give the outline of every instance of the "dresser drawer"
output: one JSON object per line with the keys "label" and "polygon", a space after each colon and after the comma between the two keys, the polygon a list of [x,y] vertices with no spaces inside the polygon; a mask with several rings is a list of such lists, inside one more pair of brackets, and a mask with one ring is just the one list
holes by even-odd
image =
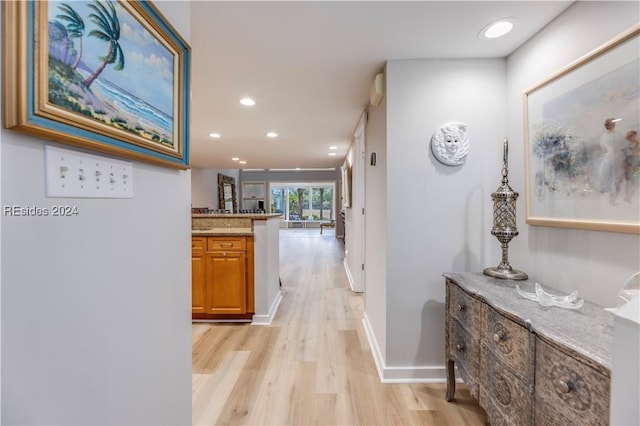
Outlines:
{"label": "dresser drawer", "polygon": [[[501,361],[499,357],[482,344],[482,364],[481,369],[483,388],[486,392],[482,399],[488,402],[489,406],[501,413],[498,417],[502,418],[506,424],[521,425],[527,425],[532,424],[534,399],[533,383],[526,383]],[[492,426],[495,422],[495,417],[491,422]]]}
{"label": "dresser drawer", "polygon": [[493,404],[492,400],[488,399],[488,391],[484,388],[481,387],[480,394],[479,404],[485,411],[487,416],[488,424],[491,426],[526,426],[524,425],[520,425],[513,422],[509,419]]}
{"label": "dresser drawer", "polygon": [[482,329],[481,323],[482,317],[481,312],[483,303],[466,293],[456,285],[450,283],[448,287],[450,292],[450,300],[448,305],[449,315],[455,318],[469,331],[480,340]]}
{"label": "dresser drawer", "polygon": [[454,359],[460,375],[466,384],[471,395],[477,399],[479,391],[478,382],[479,377],[480,355],[480,344],[479,339],[473,336],[455,319],[450,321],[451,332],[450,339],[451,339],[449,356]]}
{"label": "dresser drawer", "polygon": [[192,252],[201,252],[205,250],[206,246],[206,237],[192,237]]}
{"label": "dresser drawer", "polygon": [[504,317],[492,308],[487,307],[486,312],[486,327],[483,340],[491,351],[506,365],[512,369],[517,374],[526,381],[532,382],[534,361],[534,349],[533,336],[527,329]]}
{"label": "dresser drawer", "polygon": [[[582,426],[586,424],[581,417],[579,417],[568,419],[562,416],[555,407],[553,407],[544,400],[538,397],[535,401],[534,417],[535,416],[534,422],[535,426]],[[599,424],[605,425],[609,423],[604,421]]]}
{"label": "dresser drawer", "polygon": [[245,237],[209,237],[207,244],[207,251],[219,251],[223,250],[230,251],[242,251],[246,250],[246,241]]}
{"label": "dresser drawer", "polygon": [[[567,355],[543,341],[539,339],[536,343],[536,371],[535,375],[536,387],[536,411],[540,411],[544,408],[552,411],[549,415],[550,419],[565,417],[569,419],[575,419],[583,425],[593,425],[608,424],[609,417],[610,379],[590,367]],[[561,417],[555,416],[554,413],[559,413]],[[543,420],[542,416],[536,416]]]}

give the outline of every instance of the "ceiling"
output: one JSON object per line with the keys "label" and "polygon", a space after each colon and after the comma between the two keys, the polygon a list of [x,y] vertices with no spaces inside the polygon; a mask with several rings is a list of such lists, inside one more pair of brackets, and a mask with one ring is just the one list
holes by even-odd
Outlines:
{"label": "ceiling", "polygon": [[[360,116],[368,104],[370,89],[376,74],[382,71],[386,60],[425,58],[482,58],[505,57],[546,25],[573,2],[562,1],[469,1],[359,1],[349,2],[327,1],[244,2],[195,1],[191,3],[192,84],[190,144],[191,165],[201,168],[250,169],[328,168],[340,166],[343,162]],[[479,38],[478,33],[485,25],[504,17],[515,18],[516,25],[513,31],[501,39],[488,40]],[[253,107],[240,106],[239,99],[246,96],[256,99]],[[278,138],[267,138],[268,131],[278,132]],[[221,133],[219,140],[208,137],[211,132]],[[328,156],[330,146],[337,147],[335,156]],[[243,166],[231,157],[246,161]]]}

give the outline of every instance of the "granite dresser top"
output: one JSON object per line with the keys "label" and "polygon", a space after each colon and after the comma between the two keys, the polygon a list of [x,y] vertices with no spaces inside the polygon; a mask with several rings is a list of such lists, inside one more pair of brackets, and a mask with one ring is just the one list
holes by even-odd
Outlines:
{"label": "granite dresser top", "polygon": [[[516,284],[525,292],[535,293],[535,281],[531,280],[516,281],[493,278],[481,273],[465,272],[461,273],[447,272],[442,275],[451,280],[468,293],[482,300],[512,320],[526,327],[540,337],[570,352],[578,354],[596,365],[601,372],[610,376],[612,361],[614,315],[600,306],[585,300],[581,309],[569,309],[557,307],[542,308],[537,302],[523,298],[516,292]],[[543,285],[544,289],[551,293],[560,295],[564,293]]]}

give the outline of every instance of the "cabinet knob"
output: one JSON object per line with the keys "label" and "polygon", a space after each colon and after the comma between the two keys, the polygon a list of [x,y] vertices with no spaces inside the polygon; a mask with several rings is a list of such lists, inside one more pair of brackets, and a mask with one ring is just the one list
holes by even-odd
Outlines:
{"label": "cabinet knob", "polygon": [[458,304],[457,307],[459,311],[464,311],[466,310],[466,306],[462,304]]}
{"label": "cabinet knob", "polygon": [[555,387],[558,392],[564,394],[571,392],[574,388],[573,382],[566,380],[559,379],[555,381]]}
{"label": "cabinet knob", "polygon": [[501,332],[496,332],[493,336],[493,341],[496,343],[498,343],[504,340],[505,340],[506,336],[505,333]]}
{"label": "cabinet knob", "polygon": [[459,352],[464,352],[465,350],[465,346],[462,344],[458,344],[457,343],[456,348]]}

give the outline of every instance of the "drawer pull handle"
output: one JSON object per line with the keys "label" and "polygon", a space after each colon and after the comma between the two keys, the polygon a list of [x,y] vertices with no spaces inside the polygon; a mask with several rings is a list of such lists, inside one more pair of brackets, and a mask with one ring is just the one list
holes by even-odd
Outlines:
{"label": "drawer pull handle", "polygon": [[456,348],[459,352],[464,352],[465,350],[465,346],[460,344],[458,344],[457,343]]}
{"label": "drawer pull handle", "polygon": [[502,341],[506,339],[506,335],[502,332],[498,332],[493,335],[493,340],[495,343],[499,343]]}
{"label": "drawer pull handle", "polygon": [[457,307],[459,311],[464,311],[466,310],[466,306],[461,304],[458,304]]}
{"label": "drawer pull handle", "polygon": [[559,379],[555,381],[555,385],[556,389],[559,393],[566,394],[570,392],[574,389],[574,386],[572,382]]}
{"label": "drawer pull handle", "polygon": [[221,242],[220,247],[233,247],[233,243],[222,243]]}

